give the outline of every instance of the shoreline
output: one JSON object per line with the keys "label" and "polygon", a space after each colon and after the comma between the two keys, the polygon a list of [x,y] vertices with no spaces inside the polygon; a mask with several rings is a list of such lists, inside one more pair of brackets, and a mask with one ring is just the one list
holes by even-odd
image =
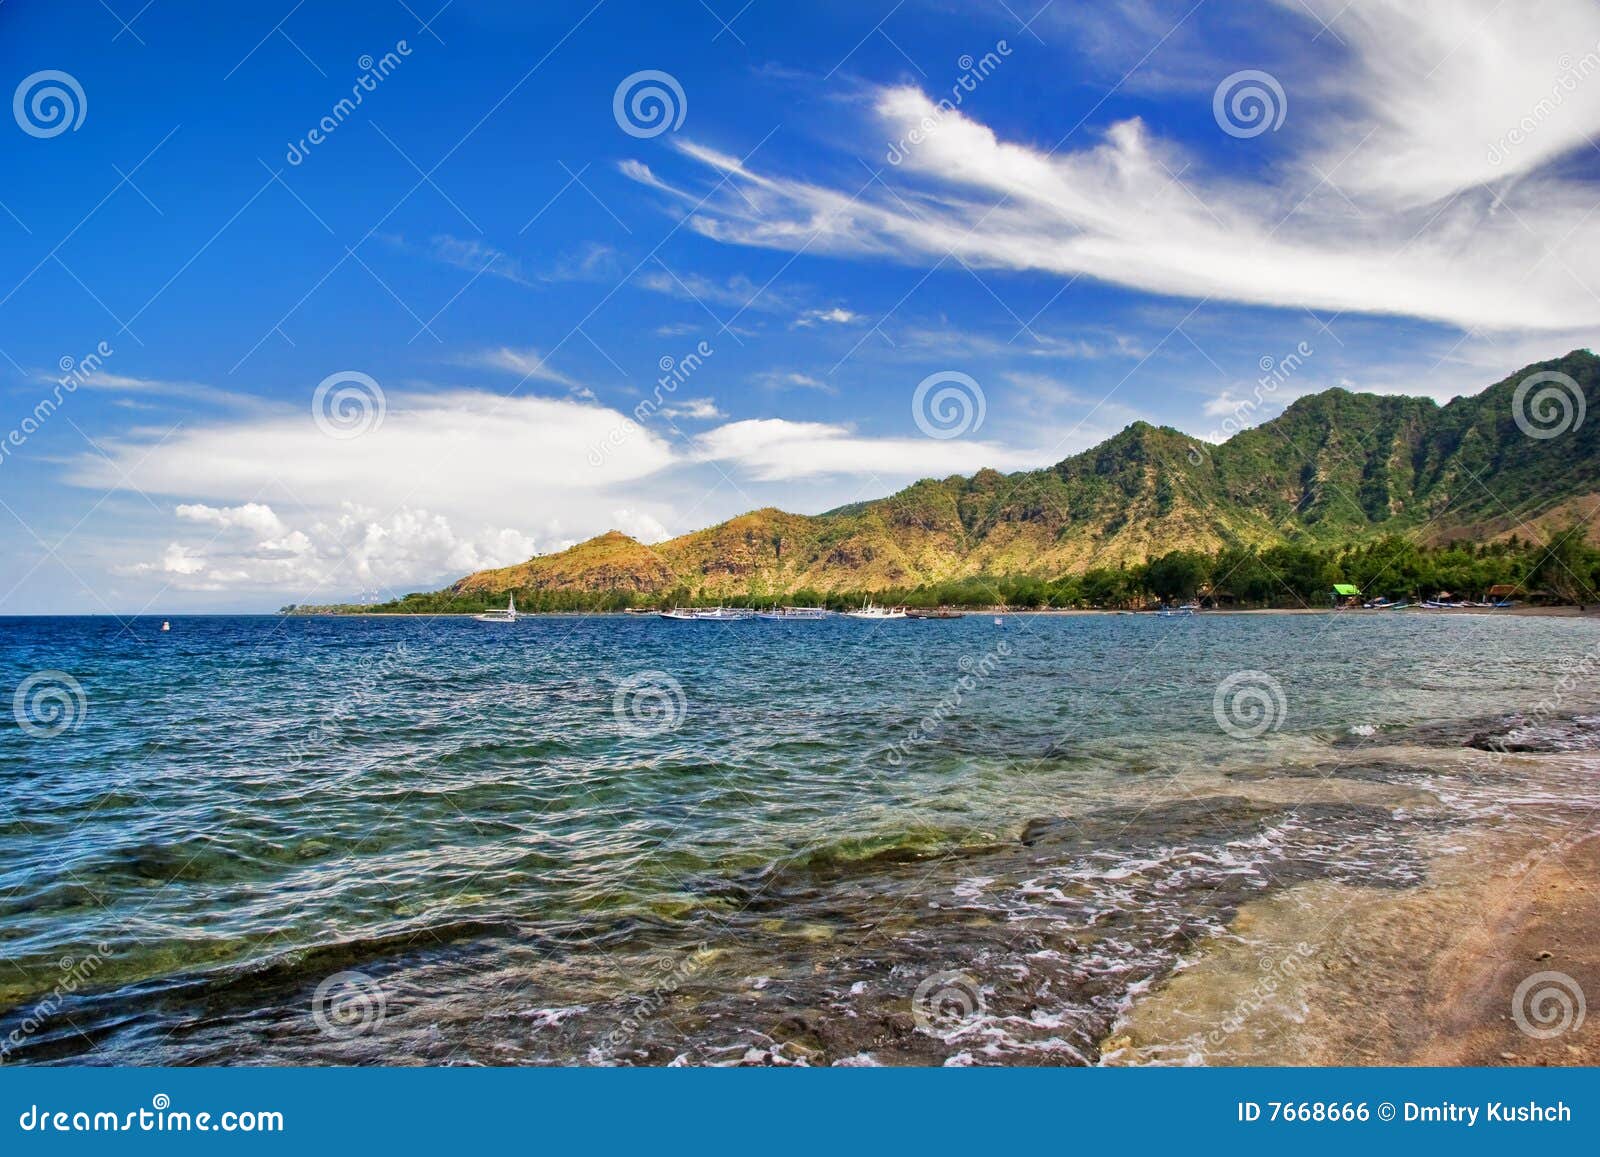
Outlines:
{"label": "shoreline", "polygon": [[[1593,1065],[1600,1063],[1600,1034],[1560,1004],[1600,988],[1600,831],[1551,838],[1547,824],[1503,820],[1454,831],[1430,859],[1426,881],[1413,889],[1394,891],[1328,881],[1304,883],[1241,907],[1222,942],[1211,943],[1128,1009],[1102,1043],[1102,1063],[1111,1065],[1510,1066]],[[1520,761],[1533,778],[1571,766],[1559,755],[1554,763],[1535,758]]]}
{"label": "shoreline", "polygon": [[[1582,609],[1570,606],[1521,606],[1505,608],[1471,607],[1427,608],[1412,607],[1399,610],[1356,608],[1219,608],[1202,610],[1181,618],[1259,616],[1357,614],[1363,616],[1386,614],[1429,616],[1445,615],[1464,616],[1589,618],[1600,617],[1600,607]],[[1158,612],[1086,608],[986,608],[961,610],[961,617],[1033,617],[1114,616],[1161,617]],[[245,616],[217,615],[171,615],[167,617],[213,617],[314,618],[379,618],[412,619],[454,618],[471,619],[484,612],[463,611],[459,612],[311,612],[300,614],[257,613]],[[660,613],[653,610],[645,612],[596,611],[518,612],[518,618],[656,618]],[[158,618],[163,616],[153,613],[139,617]],[[107,616],[66,616],[71,617],[111,617]]]}

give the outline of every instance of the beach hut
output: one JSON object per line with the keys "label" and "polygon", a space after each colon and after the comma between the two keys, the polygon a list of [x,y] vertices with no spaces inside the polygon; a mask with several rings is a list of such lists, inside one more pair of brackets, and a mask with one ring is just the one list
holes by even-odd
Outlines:
{"label": "beach hut", "polygon": [[1359,587],[1346,583],[1334,583],[1333,588],[1333,606],[1338,607],[1361,606],[1361,593]]}
{"label": "beach hut", "polygon": [[1509,605],[1511,600],[1517,589],[1517,584],[1505,583],[1491,585],[1486,592],[1487,601],[1498,606]]}

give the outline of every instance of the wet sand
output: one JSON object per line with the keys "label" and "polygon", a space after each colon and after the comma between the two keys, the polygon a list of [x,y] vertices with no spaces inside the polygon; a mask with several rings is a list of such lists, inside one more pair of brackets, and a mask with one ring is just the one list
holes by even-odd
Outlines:
{"label": "wet sand", "polygon": [[[1512,1013],[1516,989],[1532,972],[1553,971],[1572,977],[1584,993],[1600,994],[1600,833],[1539,852],[1526,874],[1489,881],[1482,918],[1431,971],[1444,998],[1437,1037],[1421,1049],[1395,1061],[1433,1065],[1498,1065],[1600,1064],[1600,1032],[1586,1021],[1580,1030],[1545,1039],[1532,1038],[1518,1027]],[[1546,1013],[1558,1014],[1553,1004]]]}
{"label": "wet sand", "polygon": [[[1554,811],[1543,801],[1529,803],[1532,824],[1512,822],[1453,832],[1429,862],[1427,883],[1400,892],[1327,881],[1300,884],[1241,908],[1225,940],[1202,951],[1129,1011],[1102,1043],[1102,1060],[1107,1064],[1316,1065],[1589,1065],[1600,1063],[1600,1029],[1581,1010],[1585,995],[1600,991],[1600,812],[1567,811],[1559,829],[1540,826]],[[1573,766],[1565,757],[1537,756],[1517,762],[1536,769],[1546,759]]]}

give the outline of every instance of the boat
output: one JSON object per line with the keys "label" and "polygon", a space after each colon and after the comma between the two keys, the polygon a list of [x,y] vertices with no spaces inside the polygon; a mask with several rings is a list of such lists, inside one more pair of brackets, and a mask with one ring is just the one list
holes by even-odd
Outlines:
{"label": "boat", "polygon": [[846,617],[874,621],[906,619],[908,615],[905,607],[881,607],[869,602],[856,610],[842,612]]}
{"label": "boat", "polygon": [[1185,617],[1193,615],[1197,612],[1198,608],[1193,605],[1186,604],[1179,607],[1162,607],[1157,612],[1157,617]]}
{"label": "boat", "polygon": [[831,613],[826,608],[816,607],[791,607],[787,606],[766,611],[758,612],[755,617],[764,621],[815,621],[829,618]]}
{"label": "boat", "polygon": [[754,617],[754,612],[744,608],[719,608],[691,609],[676,608],[659,612],[660,617],[680,621],[709,621],[718,622],[743,621]]}
{"label": "boat", "polygon": [[936,620],[959,619],[964,617],[963,613],[945,608],[933,609],[908,609],[905,616],[910,619],[923,620]]}
{"label": "boat", "polygon": [[494,623],[514,623],[519,617],[515,607],[514,594],[508,596],[508,606],[502,610],[493,610],[473,616],[476,621]]}

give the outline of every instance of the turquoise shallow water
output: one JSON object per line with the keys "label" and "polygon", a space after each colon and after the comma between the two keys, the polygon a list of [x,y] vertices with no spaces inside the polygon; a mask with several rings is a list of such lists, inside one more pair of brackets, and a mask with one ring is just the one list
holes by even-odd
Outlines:
{"label": "turquoise shallow water", "polygon": [[[939,861],[940,853],[1010,843],[1032,818],[1173,803],[1170,785],[1190,775],[1309,757],[1351,730],[1495,713],[1539,703],[1600,641],[1600,624],[1589,620],[1371,614],[1334,616],[1014,616],[941,622],[675,623],[644,617],[535,617],[507,627],[458,619],[213,617],[156,620],[0,619],[0,689],[23,700],[0,720],[0,1007],[24,1013],[60,984],[63,968],[93,958],[94,974],[72,987],[109,1058],[137,1044],[139,1059],[183,1059],[165,1034],[186,1012],[162,1003],[196,977],[271,975],[284,1002],[329,969],[318,953],[380,972],[408,960],[394,990],[447,1005],[509,968],[556,1025],[627,982],[603,982],[585,953],[636,953],[635,972],[662,966],[651,954],[724,940],[758,968],[766,932],[794,934],[773,956],[795,969],[806,945],[868,923],[863,907],[892,893],[916,910],[928,896],[910,876],[873,877],[879,865]],[[1117,856],[1133,861],[1171,848],[1156,824],[1118,828]],[[589,1056],[599,1026],[549,1047],[527,1046],[506,1060]],[[248,1033],[196,1054],[202,1059],[248,1059],[262,1042]],[[247,1022],[272,1002],[235,993],[227,1016]]]}

